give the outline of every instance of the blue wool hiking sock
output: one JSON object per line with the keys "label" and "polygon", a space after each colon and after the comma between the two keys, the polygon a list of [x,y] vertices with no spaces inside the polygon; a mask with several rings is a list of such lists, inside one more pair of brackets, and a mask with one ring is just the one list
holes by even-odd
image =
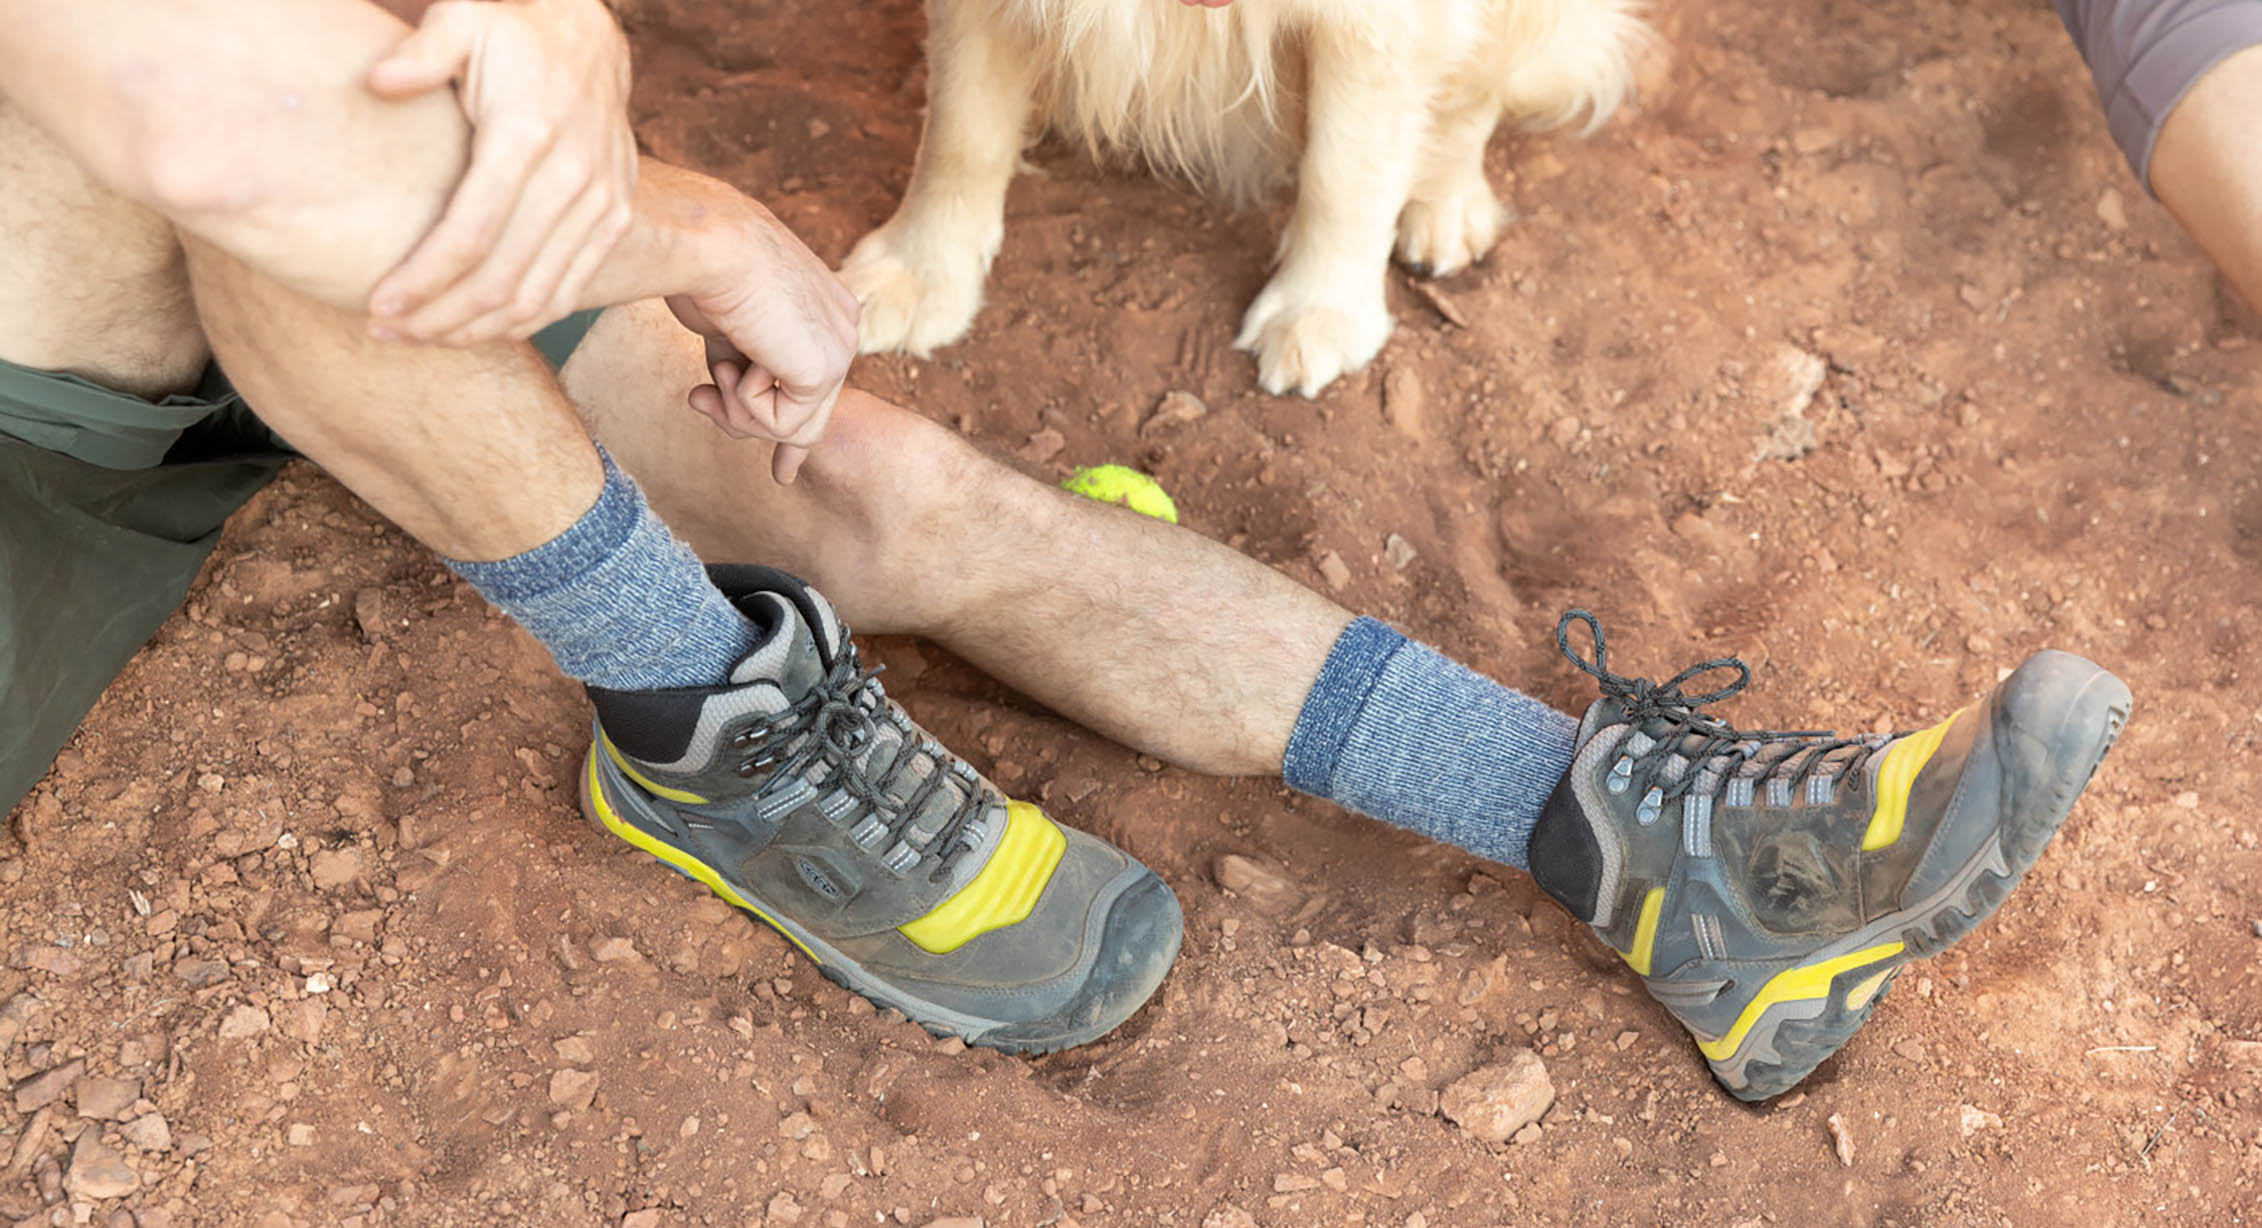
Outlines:
{"label": "blue wool hiking sock", "polygon": [[1360,618],[1340,634],[1301,711],[1283,762],[1286,782],[1303,791],[1517,868],[1526,868],[1530,834],[1546,800],[1573,760],[1576,720],[1449,660],[1372,619]]}
{"label": "blue wool hiking sock", "polygon": [[639,487],[600,450],[605,480],[595,504],[560,536],[521,554],[494,562],[447,561],[450,567],[545,645],[564,673],[591,686],[624,691],[717,686],[759,641],[760,633],[710,582],[700,561],[649,508]]}

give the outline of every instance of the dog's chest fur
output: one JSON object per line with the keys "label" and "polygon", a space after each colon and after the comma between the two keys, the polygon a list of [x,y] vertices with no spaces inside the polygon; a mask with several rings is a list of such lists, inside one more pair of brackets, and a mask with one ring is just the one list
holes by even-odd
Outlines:
{"label": "dog's chest fur", "polygon": [[[1086,145],[1096,155],[1134,157],[1214,190],[1245,197],[1269,186],[1291,167],[1301,140],[1306,79],[1302,42],[1314,20],[1357,20],[1356,7],[1327,0],[1241,0],[1222,11],[1187,8],[1176,0],[956,0],[988,5],[1036,48],[1046,71],[1038,98],[1039,112],[1059,132]],[[1401,0],[1371,0],[1384,7]]]}

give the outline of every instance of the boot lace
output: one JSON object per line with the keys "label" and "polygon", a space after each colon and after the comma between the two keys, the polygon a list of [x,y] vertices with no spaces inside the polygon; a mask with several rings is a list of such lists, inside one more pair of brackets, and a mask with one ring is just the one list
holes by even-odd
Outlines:
{"label": "boot lace", "polygon": [[[855,802],[841,822],[852,831],[876,816],[893,842],[909,844],[910,828],[928,802],[950,782],[956,782],[959,801],[925,846],[921,859],[933,859],[930,881],[943,882],[955,862],[973,847],[967,832],[990,798],[974,771],[906,718],[899,718],[877,677],[886,667],[863,669],[852,645],[844,649],[825,678],[787,708],[754,722],[731,737],[730,745],[745,752],[736,772],[747,779],[768,771],[765,793],[783,782],[808,779],[820,798],[842,793]],[[886,791],[923,756],[932,768],[901,804],[890,799]],[[877,762],[867,755],[882,722],[894,725],[900,736],[892,754]],[[812,765],[821,765],[814,780],[804,775]]]}
{"label": "boot lace", "polygon": [[[1832,731],[1739,730],[1701,709],[1742,692],[1752,680],[1751,668],[1737,657],[1716,658],[1688,667],[1662,683],[1617,675],[1608,669],[1605,636],[1597,616],[1583,609],[1571,609],[1560,618],[1557,629],[1558,647],[1574,665],[1597,680],[1602,693],[1619,701],[1625,721],[1650,741],[1647,747],[1621,757],[1606,784],[1615,793],[1638,787],[1642,798],[1637,814],[1642,823],[1654,822],[1665,803],[1687,796],[1702,783],[1717,802],[1733,778],[1751,779],[1756,797],[1760,786],[1779,779],[1794,798],[1811,777],[1834,781],[1843,776],[1851,788],[1860,788],[1864,776],[1851,768],[1894,736],[1843,737]],[[1688,695],[1683,688],[1717,671],[1733,671],[1736,678],[1711,691]],[[1583,656],[1571,645],[1570,626],[1583,622],[1592,639],[1592,657]]]}

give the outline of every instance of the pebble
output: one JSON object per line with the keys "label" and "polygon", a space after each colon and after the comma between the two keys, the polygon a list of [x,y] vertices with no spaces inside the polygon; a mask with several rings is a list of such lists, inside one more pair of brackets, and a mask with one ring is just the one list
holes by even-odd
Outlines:
{"label": "pebble", "polygon": [[620,936],[612,936],[594,940],[590,946],[591,954],[599,963],[624,961],[638,958],[638,953],[631,939]]}
{"label": "pebble", "polygon": [[765,1210],[765,1223],[790,1225],[798,1222],[802,1218],[803,1209],[791,1193],[786,1191],[780,1191],[768,1203]]}
{"label": "pebble", "polygon": [[561,1038],[553,1043],[553,1048],[560,1060],[577,1065],[588,1065],[594,1062],[594,1051],[589,1039],[579,1034]]}
{"label": "pebble", "polygon": [[1273,1177],[1272,1187],[1274,1192],[1287,1194],[1304,1192],[1319,1188],[1321,1184],[1318,1178],[1306,1174],[1294,1172],[1280,1172]]}
{"label": "pebble", "polygon": [[2262,938],[2262,919],[2258,919],[2250,922],[2251,930],[2255,937]]}
{"label": "pebble", "polygon": [[1196,421],[1208,415],[1210,409],[1200,398],[1189,392],[1181,390],[1172,390],[1164,395],[1142,428],[1143,433]]}
{"label": "pebble", "polygon": [[1220,886],[1233,892],[1262,912],[1274,914],[1283,913],[1295,907],[1300,894],[1295,885],[1282,873],[1253,859],[1237,854],[1226,854],[1218,859],[1213,868],[1213,876]]}
{"label": "pebble", "polygon": [[1580,420],[1574,416],[1564,416],[1556,421],[1550,429],[1550,439],[1558,447],[1569,447],[1577,438],[1582,428]]}
{"label": "pebble", "polygon": [[622,1220],[619,1228],[660,1228],[663,1222],[661,1210],[654,1208],[648,1208],[628,1213]]}
{"label": "pebble", "polygon": [[1833,1140],[1836,1155],[1842,1166],[1851,1168],[1854,1156],[1854,1143],[1850,1129],[1840,1114],[1834,1113],[1827,1118],[1827,1127]]}
{"label": "pebble", "polygon": [[2124,198],[2117,188],[2107,187],[2100,196],[2095,206],[2095,215],[2113,231],[2125,230],[2129,223]]}
{"label": "pebble", "polygon": [[1210,1212],[1202,1222],[1201,1228],[1257,1228],[1256,1221],[1250,1213],[1232,1204],[1221,1204]]}
{"label": "pebble", "polygon": [[1064,450],[1067,444],[1065,437],[1059,430],[1048,426],[1033,433],[1016,453],[1019,458],[1032,465],[1041,465],[1050,460]]}
{"label": "pebble", "polygon": [[217,1029],[220,1039],[246,1039],[260,1034],[271,1028],[271,1018],[265,1010],[246,1004],[235,1006],[224,1018]]}
{"label": "pebble", "polygon": [[778,1136],[795,1141],[807,1139],[816,1129],[816,1124],[807,1112],[797,1111],[779,1122],[777,1129]]}
{"label": "pebble", "polygon": [[315,1127],[307,1123],[293,1123],[288,1128],[286,1140],[290,1147],[304,1147],[312,1145],[316,1137]]}
{"label": "pebble", "polygon": [[600,1080],[598,1073],[568,1068],[553,1072],[549,1085],[549,1097],[554,1104],[569,1111],[580,1111],[586,1109],[592,1101]]}
{"label": "pebble", "polygon": [[1383,386],[1383,407],[1385,418],[1391,426],[1409,437],[1419,438],[1423,437],[1426,408],[1426,395],[1419,373],[1411,366],[1392,367],[1385,375]]}
{"label": "pebble", "polygon": [[80,1079],[74,1089],[74,1100],[79,1116],[111,1121],[123,1120],[141,1094],[141,1081],[101,1077]]}
{"label": "pebble", "polygon": [[30,1113],[58,1100],[85,1071],[86,1063],[83,1059],[74,1059],[23,1081],[14,1088],[14,1102],[18,1113]]}
{"label": "pebble", "polygon": [[1393,533],[1387,536],[1384,548],[1384,558],[1396,570],[1402,571],[1418,557],[1418,551],[1399,534]]}
{"label": "pebble", "polygon": [[1981,1110],[1969,1104],[1964,1104],[1959,1107],[1959,1128],[1963,1137],[1968,1139],[1981,1129],[2002,1127],[2003,1122],[1999,1115]]}
{"label": "pebble", "polygon": [[945,1216],[927,1222],[924,1228],[987,1228],[984,1219],[978,1216]]}
{"label": "pebble", "polygon": [[168,1123],[160,1113],[152,1112],[127,1122],[121,1129],[122,1136],[130,1143],[145,1150],[160,1151],[171,1149],[172,1138]]}
{"label": "pebble", "polygon": [[1439,1110],[1475,1138],[1488,1143],[1503,1143],[1537,1121],[1555,1101],[1555,1089],[1539,1055],[1529,1049],[1518,1049],[1503,1062],[1479,1068],[1448,1086],[1440,1096]]}
{"label": "pebble", "polygon": [[72,1153],[69,1170],[64,1179],[64,1187],[78,1197],[93,1199],[119,1198],[136,1192],[141,1187],[137,1176],[120,1155],[102,1142],[100,1129],[88,1128],[81,1133]]}
{"label": "pebble", "polygon": [[1316,566],[1321,575],[1332,591],[1340,592],[1349,584],[1351,577],[1350,570],[1338,553],[1331,550],[1324,553],[1319,559]]}
{"label": "pebble", "polygon": [[359,878],[362,872],[362,855],[358,847],[349,847],[323,850],[315,853],[310,860],[310,871],[315,886],[322,890],[330,890],[350,884]]}
{"label": "pebble", "polygon": [[385,638],[389,629],[384,595],[381,590],[374,588],[362,588],[355,593],[353,604],[354,617],[365,641],[372,644],[378,643]]}

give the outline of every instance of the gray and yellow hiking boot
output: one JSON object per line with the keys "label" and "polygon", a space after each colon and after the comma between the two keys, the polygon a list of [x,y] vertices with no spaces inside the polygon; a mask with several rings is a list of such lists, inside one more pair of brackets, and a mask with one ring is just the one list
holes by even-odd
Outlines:
{"label": "gray and yellow hiking boot", "polygon": [[588,817],[781,932],[835,981],[879,1005],[900,1010],[932,1031],[1009,1052],[1042,1053],[1090,1042],[1116,1028],[1155,992],[1179,950],[1183,920],[1173,892],[1149,869],[1102,840],[1056,825],[1036,806],[1010,800],[929,736],[886,697],[824,598],[792,577],[763,567],[716,567],[709,575],[763,633],[763,641],[719,688],[645,692],[589,691],[597,713],[595,738],[582,779]]}
{"label": "gray and yellow hiking boot", "polygon": [[[1574,763],[1547,803],[1529,845],[1532,874],[1543,888],[1593,927],[1644,978],[1648,990],[1692,1033],[1719,1081],[1739,1099],[1760,1100],[1787,1091],[1852,1037],[1903,963],[1944,950],[1994,912],[2056,833],[2130,714],[2131,692],[2112,674],[2077,656],[2049,651],[2032,656],[1982,701],[1919,733],[1855,737],[1816,732],[1741,732],[1700,710],[1745,688],[1751,671],[1734,658],[1704,662],[1660,684],[1610,673],[1601,627],[1592,614],[1574,609],[1558,623],[1559,646],[1603,691],[1582,720]],[[1680,688],[1717,669],[1738,675],[1718,690],[1687,696]],[[1584,621],[1594,639],[1591,662],[1571,649],[1568,628]]]}

